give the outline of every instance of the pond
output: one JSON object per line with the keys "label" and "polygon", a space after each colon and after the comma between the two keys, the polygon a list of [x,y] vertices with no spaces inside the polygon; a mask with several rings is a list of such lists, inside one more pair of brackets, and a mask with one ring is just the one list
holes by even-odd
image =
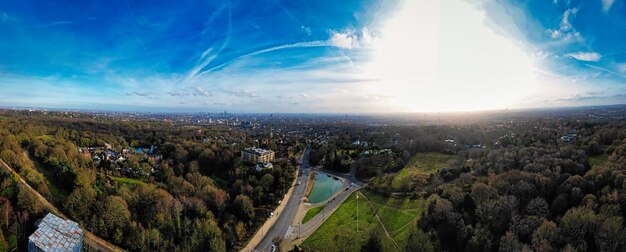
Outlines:
{"label": "pond", "polygon": [[316,203],[321,202],[326,200],[338,191],[343,186],[343,182],[339,179],[333,176],[331,176],[325,173],[319,172],[315,177],[315,182],[311,192],[308,198],[310,203]]}

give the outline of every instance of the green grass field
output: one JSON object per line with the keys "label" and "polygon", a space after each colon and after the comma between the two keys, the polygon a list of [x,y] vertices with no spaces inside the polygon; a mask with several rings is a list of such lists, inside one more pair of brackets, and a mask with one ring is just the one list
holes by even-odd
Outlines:
{"label": "green grass field", "polygon": [[339,149],[337,150],[336,151],[336,155],[340,155],[343,151],[347,151],[348,156],[349,155],[352,155],[358,151],[354,149]]}
{"label": "green grass field", "polygon": [[608,157],[609,156],[605,153],[604,153],[600,155],[590,156],[588,157],[589,161],[589,163],[591,166],[592,167],[596,165],[600,165],[607,161]]}
{"label": "green grass field", "polygon": [[320,206],[309,209],[305,215],[302,221],[303,224],[306,223],[314,217],[319,213],[322,211],[325,206],[325,205],[321,206]]}
{"label": "green grass field", "polygon": [[405,167],[398,172],[384,175],[380,177],[375,178],[371,181],[374,186],[385,190],[396,191],[405,191],[414,189],[418,185],[425,183],[430,175],[438,172],[442,169],[446,167],[448,162],[452,157],[451,155],[430,152],[428,153],[417,153],[413,155]]}
{"label": "green grass field", "polygon": [[[302,244],[302,248],[306,250],[317,251],[359,251],[360,247],[366,240],[370,232],[381,227],[374,215],[374,211],[363,196],[367,197],[375,208],[379,210],[376,212],[395,241],[402,249],[405,245],[409,228],[416,223],[418,217],[426,207],[426,201],[422,199],[411,199],[406,197],[400,198],[389,198],[375,193],[365,189],[359,191],[361,194],[358,201],[359,221],[359,232],[356,231],[356,211],[357,207],[356,194],[352,194],[328,219],[322,226],[318,229]],[[382,240],[385,251],[397,251],[394,246],[392,240],[386,237]]]}
{"label": "green grass field", "polygon": [[108,177],[113,180],[122,185],[126,186],[130,188],[133,188],[138,185],[142,185],[146,183],[145,182],[135,179],[131,178],[119,177],[111,176],[109,175]]}

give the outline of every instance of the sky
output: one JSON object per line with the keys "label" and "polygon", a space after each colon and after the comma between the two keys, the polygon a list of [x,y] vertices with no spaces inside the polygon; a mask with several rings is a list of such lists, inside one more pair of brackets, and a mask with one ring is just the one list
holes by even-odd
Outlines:
{"label": "sky", "polygon": [[618,0],[525,0],[521,1],[473,0],[308,1],[302,0],[234,1],[139,1],[125,0],[45,1],[0,1],[0,106],[129,111],[176,112],[267,112],[378,113],[459,111],[620,104],[626,103],[626,2]]}

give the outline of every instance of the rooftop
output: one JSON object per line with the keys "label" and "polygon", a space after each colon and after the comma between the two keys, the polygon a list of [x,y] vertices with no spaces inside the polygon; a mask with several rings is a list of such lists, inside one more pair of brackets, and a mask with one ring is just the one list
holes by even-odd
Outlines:
{"label": "rooftop", "polygon": [[260,148],[252,147],[248,148],[245,148],[244,151],[247,152],[252,153],[257,155],[261,155],[268,154],[272,152],[274,152],[273,151]]}
{"label": "rooftop", "polygon": [[64,251],[71,250],[81,243],[82,243],[83,232],[77,223],[69,220],[65,220],[49,212],[37,225],[37,230],[29,237],[29,241],[44,251]]}

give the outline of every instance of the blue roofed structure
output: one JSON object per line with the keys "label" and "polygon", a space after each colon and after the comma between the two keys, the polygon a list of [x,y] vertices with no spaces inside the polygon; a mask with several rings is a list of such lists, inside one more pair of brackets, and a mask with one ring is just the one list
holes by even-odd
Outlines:
{"label": "blue roofed structure", "polygon": [[69,220],[65,220],[51,213],[49,213],[36,224],[37,230],[29,237],[28,250],[30,252],[39,252],[43,251],[48,252],[55,251],[71,251],[78,252],[82,250],[83,232],[77,223]]}

